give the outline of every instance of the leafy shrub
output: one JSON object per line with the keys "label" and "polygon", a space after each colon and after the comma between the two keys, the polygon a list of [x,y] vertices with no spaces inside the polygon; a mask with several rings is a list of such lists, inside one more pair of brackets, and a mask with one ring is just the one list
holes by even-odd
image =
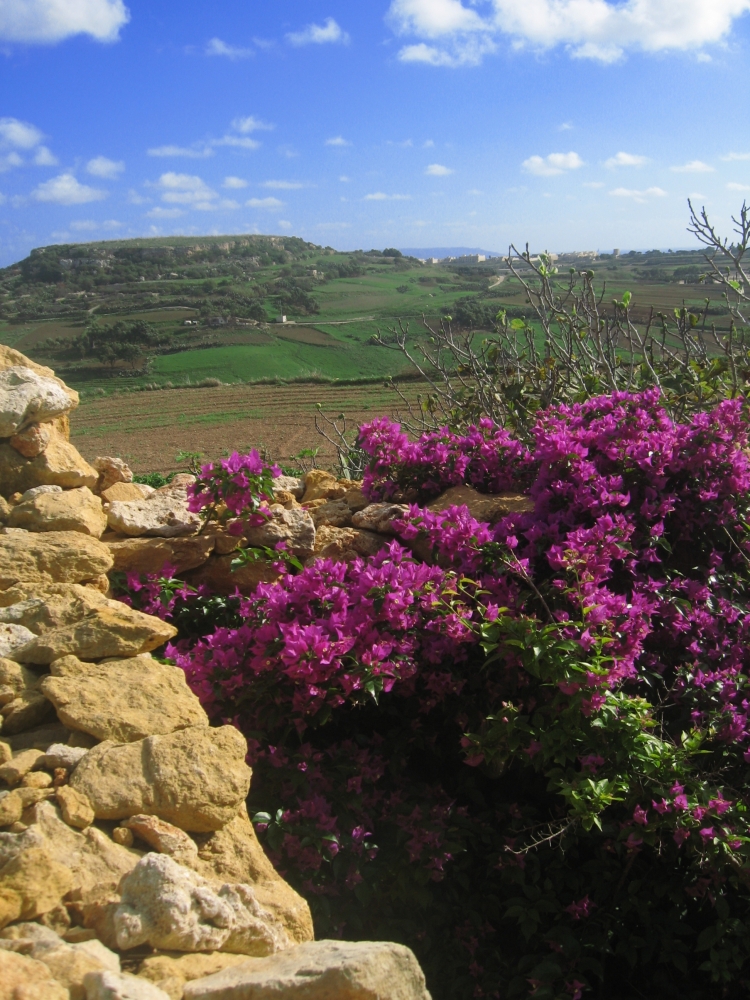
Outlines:
{"label": "leafy shrub", "polygon": [[[250,801],[257,827],[276,866],[312,903],[318,935],[397,939],[416,949],[436,998],[535,996],[539,1000],[583,997],[745,997],[748,950],[748,668],[750,664],[750,472],[747,409],[735,399],[680,425],[670,418],[656,389],[639,395],[619,393],[540,413],[528,448],[488,421],[462,435],[444,431],[410,443],[397,426],[379,420],[361,429],[360,443],[373,459],[366,486],[372,498],[410,494],[423,499],[458,481],[489,490],[523,487],[535,504],[533,512],[506,516],[495,527],[475,521],[464,507],[437,514],[413,505],[398,528],[400,538],[377,556],[347,565],[322,561],[240,599],[220,628],[169,650],[214,719],[235,721],[248,738],[254,775]],[[432,553],[432,565],[414,561],[407,545]]]}

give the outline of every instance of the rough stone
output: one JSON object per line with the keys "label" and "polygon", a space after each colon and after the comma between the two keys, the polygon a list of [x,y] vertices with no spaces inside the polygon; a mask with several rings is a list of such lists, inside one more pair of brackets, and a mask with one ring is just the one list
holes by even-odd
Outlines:
{"label": "rough stone", "polygon": [[30,533],[21,530],[5,528],[0,535],[0,590],[4,590],[20,582],[26,585],[45,585],[55,583],[78,583],[95,578],[111,569],[113,561],[108,548],[99,541],[76,532],[65,532]]}
{"label": "rough stone", "polygon": [[18,433],[11,436],[9,442],[10,446],[25,458],[35,458],[45,450],[49,443],[54,429],[53,424],[49,422],[32,424]]}
{"label": "rough stone", "polygon": [[279,505],[274,505],[270,508],[271,514],[269,520],[259,526],[246,526],[244,530],[245,537],[250,546],[262,546],[274,548],[277,543],[284,542],[295,555],[306,557],[313,552],[315,543],[315,526],[310,513],[302,509],[288,510]]}
{"label": "rough stone", "polygon": [[273,487],[274,493],[281,491],[289,492],[298,500],[302,498],[305,490],[305,483],[303,479],[297,477],[282,475],[273,479]]}
{"label": "rough stone", "polygon": [[133,474],[130,468],[121,458],[109,456],[101,456],[94,459],[92,464],[95,470],[100,474],[96,486],[97,493],[101,494],[117,483],[132,483]]}
{"label": "rough stone", "polygon": [[24,805],[23,798],[17,790],[5,795],[0,800],[0,827],[6,827],[18,822],[20,820],[24,810]]}
{"label": "rough stone", "polygon": [[[215,548],[216,535],[209,533],[172,538],[123,537],[113,534],[105,536],[103,540],[108,546],[114,558],[114,571],[144,575],[161,573],[168,565],[178,575],[203,565]],[[233,539],[235,547],[238,539]]]}
{"label": "rough stone", "polygon": [[77,622],[91,611],[109,605],[105,598],[90,588],[74,584],[51,584],[44,586],[19,584],[0,594],[0,621],[17,623],[24,626],[37,635]]}
{"label": "rough stone", "polygon": [[106,970],[120,973],[119,957],[96,940],[78,944],[68,944],[55,933],[37,923],[20,923],[7,928],[1,934],[2,938],[12,941],[33,959],[44,963],[55,980],[69,991],[70,1000],[86,1000],[86,992],[83,984],[85,975],[90,972]]}
{"label": "rough stone", "polygon": [[160,988],[173,1000],[182,1000],[185,984],[190,981],[208,976],[227,968],[247,962],[247,956],[222,952],[184,953],[173,952],[157,954],[147,957],[141,964],[138,970],[139,977],[144,978]]}
{"label": "rough stone", "polygon": [[312,470],[304,476],[305,490],[300,502],[305,503],[318,499],[336,499],[345,495],[347,488],[341,486],[332,474],[321,470]]}
{"label": "rough stone", "polygon": [[34,768],[52,771],[58,768],[64,768],[71,772],[89,750],[81,747],[73,747],[62,744],[56,743],[49,746],[43,755],[35,761]]}
{"label": "rough stone", "polygon": [[[0,706],[6,705],[14,700],[27,689],[37,689],[39,684],[39,677],[31,670],[13,660],[0,657]],[[0,621],[2,621],[2,614],[0,610]]]}
{"label": "rough stone", "polygon": [[100,495],[103,502],[108,503],[116,501],[121,501],[125,502],[144,499],[151,495],[155,490],[147,485],[130,482],[116,482],[107,488],[101,491]]}
{"label": "rough stone", "polygon": [[[6,729],[4,736],[15,754],[24,750],[31,749],[36,749],[42,752],[53,742],[62,742],[71,739],[71,731],[64,726],[56,719],[16,734],[8,734]],[[87,739],[92,739],[82,734],[72,734]]]}
{"label": "rough stone", "polygon": [[79,401],[78,393],[66,385],[62,380],[55,376],[54,371],[33,361],[18,351],[5,345],[0,345],[0,371],[4,371],[12,367],[20,366],[28,368],[38,375],[53,381],[65,391],[69,398],[71,405],[69,409],[76,407]]}
{"label": "rough stone", "polygon": [[112,838],[115,843],[127,847],[132,847],[134,843],[134,836],[131,830],[121,826],[117,826],[112,832]]}
{"label": "rough stone", "polygon": [[359,556],[363,557],[373,555],[382,549],[388,544],[388,540],[382,535],[374,532],[353,528],[341,528],[328,525],[323,525],[317,530],[314,558],[327,558],[336,561],[351,561]]}
{"label": "rough stone", "polygon": [[290,941],[297,943],[312,940],[314,936],[312,919],[308,903],[277,873],[260,844],[243,802],[233,820],[220,830],[208,835],[196,835],[199,857],[198,872],[208,878],[228,882],[234,882],[250,884],[261,907],[272,913],[277,923],[283,927]]}
{"label": "rough stone", "polygon": [[30,425],[46,421],[63,414],[71,409],[71,399],[57,382],[39,374],[26,366],[19,365],[0,370],[0,437],[9,438]]}
{"label": "rough stone", "polygon": [[315,508],[311,513],[312,519],[315,525],[316,529],[324,525],[329,525],[337,527],[349,527],[352,523],[352,510],[343,498],[342,500],[327,501],[323,504]]}
{"label": "rough stone", "polygon": [[0,779],[8,785],[12,787],[18,784],[25,775],[33,769],[35,764],[43,754],[39,750],[31,749],[22,752],[18,754],[9,761],[0,767]]}
{"label": "rough stone", "polygon": [[402,945],[385,942],[349,942],[324,940],[304,944],[292,950],[228,969],[201,980],[195,980],[187,984],[184,991],[184,1000],[278,1000],[360,1000],[429,1000],[422,971],[412,951]]}
{"label": "rough stone", "polygon": [[84,985],[86,992],[86,1000],[169,1000],[169,995],[147,980],[125,973],[116,973],[108,971],[89,972],[84,979]]}
{"label": "rough stone", "polygon": [[147,536],[172,537],[191,534],[197,531],[201,523],[199,515],[188,510],[186,486],[171,484],[156,491],[145,499],[125,502],[117,501],[111,503],[107,516],[109,527],[117,533],[134,537]]}
{"label": "rough stone", "polygon": [[53,979],[49,969],[44,963],[13,951],[0,949],[0,1000],[70,1000],[69,990],[61,984]]}
{"label": "rough stone", "polygon": [[98,739],[126,743],[188,727],[208,725],[208,719],[199,701],[187,685],[184,672],[178,667],[160,663],[145,655],[93,665],[85,673],[63,676],[48,676],[42,682],[42,691],[53,704],[60,720],[70,728],[88,733]]}
{"label": "rough stone", "polygon": [[20,497],[18,501],[19,503],[23,503],[33,499],[38,496],[49,494],[61,494],[63,491],[62,487],[55,485],[45,484],[26,490]]}
{"label": "rough stone", "polygon": [[36,638],[30,630],[19,624],[3,623],[0,626],[0,657],[6,657],[17,648],[24,645],[31,639]]}
{"label": "rough stone", "polygon": [[13,507],[5,498],[0,495],[0,524],[5,524],[12,511]]}
{"label": "rough stone", "polygon": [[69,785],[63,785],[57,789],[57,800],[63,820],[70,826],[83,830],[90,826],[94,820],[94,811],[87,797],[82,793]]}
{"label": "rough stone", "polygon": [[119,948],[128,949],[146,944],[159,949],[191,952],[220,950],[253,956],[266,956],[290,945],[282,929],[276,925],[271,914],[260,907],[250,886],[239,884],[212,885],[208,880],[165,855],[147,854],[120,884],[121,902],[113,917]]}
{"label": "rough stone", "polygon": [[70,654],[89,660],[111,657],[133,657],[157,648],[177,634],[176,628],[156,617],[147,615],[117,601],[101,598],[103,603],[89,611],[84,618],[72,624],[48,631],[39,636],[33,636],[31,640],[14,651],[14,657],[21,663],[49,664],[55,660]]}
{"label": "rough stone", "polygon": [[21,783],[22,787],[36,788],[38,789],[47,788],[51,786],[53,782],[52,776],[48,773],[41,771],[32,771],[24,776]]}
{"label": "rough stone", "polygon": [[152,815],[135,815],[123,822],[122,827],[130,831],[155,850],[170,857],[178,863],[196,870],[199,862],[197,845],[189,835],[179,828]]}
{"label": "rough stone", "polygon": [[345,494],[343,498],[353,513],[362,510],[370,504],[370,500],[365,495],[360,485],[356,485],[352,484],[348,491]]}
{"label": "rough stone", "polygon": [[30,848],[4,864],[0,870],[0,928],[18,919],[30,920],[57,906],[73,885],[73,876],[68,868],[52,859],[43,848]]}
{"label": "rough stone", "polygon": [[42,723],[53,716],[54,712],[51,704],[40,691],[32,689],[23,690],[20,695],[0,708],[0,714],[2,718],[2,731],[7,735],[22,733]]}
{"label": "rough stone", "polygon": [[472,517],[479,521],[494,523],[510,513],[528,513],[534,511],[534,501],[529,497],[518,493],[484,494],[467,485],[460,485],[450,488],[439,497],[427,505],[429,510],[440,513],[452,506],[467,506]]}
{"label": "rough stone", "polygon": [[394,503],[378,503],[370,505],[354,514],[351,522],[355,527],[389,535],[396,535],[396,531],[393,526],[394,522],[400,520],[409,510],[408,506]]}
{"label": "rough stone", "polygon": [[85,486],[91,489],[96,485],[97,473],[82,457],[75,447],[70,443],[58,429],[54,426],[45,450],[33,458],[25,458],[7,442],[0,443],[0,481],[6,494],[25,491],[38,485],[51,484],[58,485],[64,488],[74,488]]}
{"label": "rough stone", "polygon": [[99,538],[106,528],[107,520],[101,501],[86,486],[58,493],[44,494],[23,502],[14,507],[7,523],[12,527],[24,528],[30,531],[40,532],[53,531],[72,531]]}
{"label": "rough stone", "polygon": [[231,564],[235,557],[230,554],[224,556],[212,557],[201,567],[186,575],[186,582],[195,587],[205,585],[213,592],[222,596],[232,595],[236,590],[245,595],[251,595],[261,582],[272,583],[279,579],[281,574],[270,561],[262,560],[251,562],[234,569]]}
{"label": "rough stone", "polygon": [[131,744],[119,745],[106,741],[93,748],[79,764],[71,776],[71,785],[87,795],[98,819],[118,820],[140,813],[155,815],[189,832],[211,832],[231,821],[248,792],[251,772],[245,763],[246,741],[232,725],[218,728],[195,727],[164,735],[157,735]]}
{"label": "rough stone", "polygon": [[0,766],[6,763],[12,759],[12,750],[10,746],[7,742],[0,741]]}

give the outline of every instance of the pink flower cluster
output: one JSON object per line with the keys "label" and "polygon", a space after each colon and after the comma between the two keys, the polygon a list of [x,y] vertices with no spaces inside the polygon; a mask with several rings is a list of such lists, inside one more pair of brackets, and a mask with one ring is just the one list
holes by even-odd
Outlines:
{"label": "pink flower cluster", "polygon": [[248,523],[261,523],[265,519],[261,512],[265,501],[273,501],[272,479],[282,473],[276,465],[271,466],[262,460],[256,449],[245,456],[236,452],[219,462],[204,465],[195,483],[188,487],[188,505],[190,510],[197,513],[210,512],[212,516],[221,505],[236,518],[247,514],[252,520]]}

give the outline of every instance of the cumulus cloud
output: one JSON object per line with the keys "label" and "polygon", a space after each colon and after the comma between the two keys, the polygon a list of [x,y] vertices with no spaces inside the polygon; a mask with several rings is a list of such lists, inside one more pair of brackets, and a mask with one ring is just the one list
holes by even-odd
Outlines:
{"label": "cumulus cloud", "polygon": [[247,187],[247,181],[241,178],[234,176],[227,176],[225,179],[223,184],[224,188],[229,189],[238,190]]}
{"label": "cumulus cloud", "polygon": [[726,186],[727,189],[731,191],[746,192],[750,191],[750,185],[733,182],[729,182]]}
{"label": "cumulus cloud", "polygon": [[94,176],[107,179],[115,179],[125,170],[125,165],[123,161],[114,161],[104,156],[98,156],[88,161],[86,168],[88,173]]}
{"label": "cumulus cloud", "polygon": [[274,124],[264,122],[254,116],[239,117],[234,119],[231,124],[233,129],[243,134],[247,134],[254,131],[263,130],[269,131],[275,128]]}
{"label": "cumulus cloud", "polygon": [[248,58],[255,54],[253,49],[234,46],[226,43],[217,37],[213,37],[207,44],[205,52],[206,56],[221,56],[233,60]]}
{"label": "cumulus cloud", "polygon": [[32,125],[12,117],[2,117],[0,121],[0,140],[5,145],[24,150],[31,150],[41,142],[43,135],[39,129]]}
{"label": "cumulus cloud", "polygon": [[113,42],[118,39],[120,30],[130,19],[129,11],[121,0],[0,0],[0,41],[36,44],[53,44],[75,35],[86,34],[99,42]]}
{"label": "cumulus cloud", "polygon": [[491,9],[484,15],[459,0],[392,0],[387,18],[397,34],[415,36],[418,40],[404,46],[398,55],[403,61],[450,67],[477,64],[505,37],[515,48],[531,47],[541,51],[564,45],[573,57],[591,59],[606,63],[618,60],[628,51],[656,52],[698,50],[708,45],[722,42],[730,33],[736,20],[750,9],[750,0],[525,0],[490,0]]}
{"label": "cumulus cloud", "polygon": [[196,206],[208,203],[215,199],[218,195],[199,176],[173,172],[167,172],[161,175],[155,186],[162,191],[162,201],[169,203]]}
{"label": "cumulus cloud", "polygon": [[108,196],[106,191],[81,184],[72,173],[64,173],[41,184],[33,191],[32,195],[37,201],[65,205],[78,205],[100,200]]}
{"label": "cumulus cloud", "polygon": [[168,144],[157,147],[151,148],[147,150],[147,155],[154,157],[174,157],[197,158],[205,158],[214,155],[213,151],[210,147],[201,145],[202,146],[183,147],[178,145]]}
{"label": "cumulus cloud", "polygon": [[284,190],[298,190],[306,187],[306,185],[301,182],[280,180],[271,180],[263,182],[262,186],[269,189]]}
{"label": "cumulus cloud", "polygon": [[553,176],[582,167],[585,163],[578,154],[574,152],[567,153],[551,153],[546,158],[538,155],[531,156],[522,163],[522,168],[527,172],[537,176]]}
{"label": "cumulus cloud", "polygon": [[258,141],[246,136],[239,136],[228,134],[217,140],[212,140],[210,146],[225,146],[253,150],[259,148],[261,144]]}
{"label": "cumulus cloud", "polygon": [[287,230],[292,228],[292,223],[287,220],[279,220],[278,224],[282,229]]}
{"label": "cumulus cloud", "polygon": [[268,197],[263,199],[255,198],[251,198],[245,203],[247,207],[259,209],[265,209],[267,210],[281,208],[285,203],[274,197]]}
{"label": "cumulus cloud", "polygon": [[454,170],[438,163],[434,163],[427,166],[425,174],[429,176],[434,176],[443,177],[452,174]]}
{"label": "cumulus cloud", "polygon": [[350,37],[338,24],[333,18],[328,17],[324,25],[309,24],[302,31],[289,33],[286,36],[287,41],[296,48],[313,44],[349,44]]}
{"label": "cumulus cloud", "polygon": [[644,203],[653,198],[667,197],[667,192],[660,188],[654,186],[644,190],[636,190],[620,187],[609,192],[610,196],[622,198],[628,198],[640,203]]}
{"label": "cumulus cloud", "polygon": [[330,139],[326,140],[325,145],[333,147],[347,147],[353,144],[339,135]]}
{"label": "cumulus cloud", "polygon": [[740,153],[732,152],[722,158],[725,162],[740,161],[746,161],[750,160],[750,153]]}
{"label": "cumulus cloud", "polygon": [[715,168],[699,160],[693,160],[683,165],[672,166],[670,169],[674,172],[683,173],[703,173],[714,172]]}
{"label": "cumulus cloud", "polygon": [[611,169],[619,167],[639,167],[644,165],[648,162],[648,158],[644,156],[629,153],[621,151],[605,161],[605,167]]}
{"label": "cumulus cloud", "polygon": [[38,166],[54,166],[58,164],[58,158],[50,151],[48,147],[42,145],[38,147],[33,160],[34,164]]}
{"label": "cumulus cloud", "polygon": [[172,219],[180,217],[184,215],[184,211],[177,208],[168,209],[160,206],[157,206],[146,213],[147,218],[168,219]]}
{"label": "cumulus cloud", "polygon": [[393,194],[389,195],[379,191],[365,195],[364,200],[369,201],[401,201],[410,200],[410,195]]}

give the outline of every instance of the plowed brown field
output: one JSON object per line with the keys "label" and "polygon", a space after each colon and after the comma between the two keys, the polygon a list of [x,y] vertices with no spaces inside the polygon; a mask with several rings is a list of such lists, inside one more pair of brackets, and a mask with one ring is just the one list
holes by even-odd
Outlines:
{"label": "plowed brown field", "polygon": [[[71,415],[71,439],[88,461],[99,455],[115,455],[124,458],[136,472],[171,471],[181,466],[176,460],[178,452],[200,452],[209,460],[234,452],[264,447],[274,460],[286,462],[305,448],[320,448],[316,463],[324,468],[335,460],[334,449],[315,430],[316,403],[332,418],[344,411],[351,426],[397,410],[399,400],[391,390],[379,385],[357,386],[332,386],[304,384],[290,386],[231,385],[218,387],[120,393],[104,398],[84,401]],[[412,384],[402,389],[411,399],[420,390]]]}

